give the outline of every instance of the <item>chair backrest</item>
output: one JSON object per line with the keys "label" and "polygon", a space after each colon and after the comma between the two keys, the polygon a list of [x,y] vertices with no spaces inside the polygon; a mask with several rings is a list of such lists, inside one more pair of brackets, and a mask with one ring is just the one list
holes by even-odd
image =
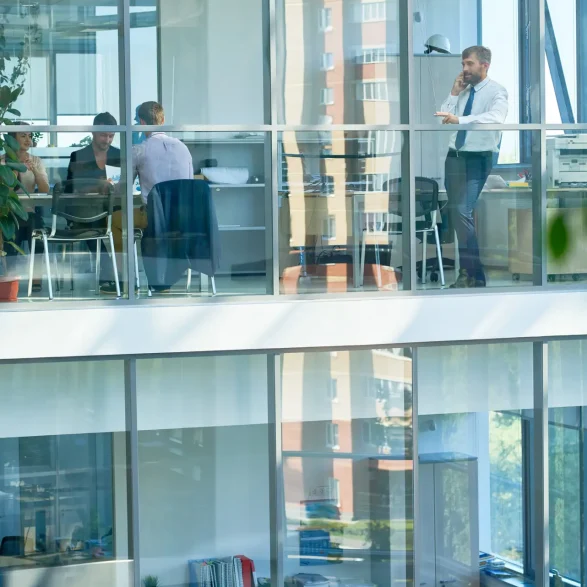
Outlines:
{"label": "chair backrest", "polygon": [[76,179],[56,183],[53,190],[52,201],[52,214],[70,221],[78,223],[90,223],[98,221],[112,215],[114,204],[114,186],[105,180],[87,179]]}
{"label": "chair backrest", "polygon": [[20,536],[4,536],[0,544],[0,556],[24,556],[24,538]]}
{"label": "chair backrest", "polygon": [[[415,187],[416,191],[415,198],[415,214],[416,218],[424,217],[428,220],[432,213],[436,211],[438,207],[439,189],[438,183],[433,179],[421,177],[415,177]],[[402,217],[402,178],[397,178],[389,181],[385,187],[389,194],[389,212],[394,215]]]}

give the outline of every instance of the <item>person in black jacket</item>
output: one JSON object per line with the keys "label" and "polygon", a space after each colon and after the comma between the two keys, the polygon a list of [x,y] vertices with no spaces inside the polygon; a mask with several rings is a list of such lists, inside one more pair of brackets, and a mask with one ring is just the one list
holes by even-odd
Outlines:
{"label": "person in black jacket", "polygon": [[[92,144],[71,153],[67,174],[67,182],[65,186],[65,193],[74,193],[76,180],[83,180],[86,190],[88,180],[96,180],[97,191],[102,191],[98,188],[100,183],[108,180],[106,166],[121,168],[121,154],[119,149],[111,145],[116,133],[108,131],[109,132],[92,132]],[[101,264],[101,273],[100,280],[101,284],[107,286],[113,283],[112,265],[103,258]],[[117,126],[117,119],[108,112],[97,114],[93,122],[93,126]],[[92,253],[97,253],[97,241],[88,241],[88,247]],[[86,224],[82,226],[89,227],[103,228],[105,221],[100,221],[96,226]],[[105,255],[105,249],[102,243],[101,255]],[[87,215],[91,216],[91,207]],[[84,216],[83,211],[77,212]]]}
{"label": "person in black jacket", "polygon": [[[92,143],[86,147],[71,153],[67,176],[68,181],[79,179],[87,180],[94,179],[98,181],[107,179],[106,166],[121,167],[121,159],[120,150],[112,145],[115,134],[114,132],[94,132],[92,135]],[[107,112],[96,115],[92,124],[96,126],[106,125],[111,126],[116,126],[117,122],[114,116]]]}

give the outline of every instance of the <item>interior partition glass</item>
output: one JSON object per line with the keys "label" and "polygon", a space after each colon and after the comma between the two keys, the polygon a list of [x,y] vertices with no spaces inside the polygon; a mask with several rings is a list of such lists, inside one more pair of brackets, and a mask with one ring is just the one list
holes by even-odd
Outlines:
{"label": "interior partition glass", "polygon": [[0,392],[3,408],[0,414],[0,571],[3,585],[112,585],[131,586],[133,563],[129,558],[129,496],[125,415],[124,369],[122,360],[96,362],[66,362],[11,364],[0,365]]}
{"label": "interior partition glass", "polygon": [[16,154],[27,168],[16,175],[14,186],[26,220],[20,217],[12,240],[4,244],[7,255],[0,263],[0,274],[16,284],[19,303],[53,300],[115,299],[127,295],[126,262],[126,182],[123,176],[126,163],[126,153],[119,133],[109,132],[47,133],[32,132],[29,126],[21,125],[20,132],[10,133],[10,140],[14,140]]}
{"label": "interior partition glass", "polygon": [[487,585],[493,580],[509,582],[534,577],[534,551],[544,545],[533,545],[533,480],[532,451],[534,430],[532,344],[527,343],[487,345],[432,347],[418,349],[417,378],[418,400],[419,520],[420,583],[428,585]]}
{"label": "interior partition glass", "polygon": [[406,194],[409,186],[407,181],[402,184],[402,153],[404,137],[403,132],[374,130],[356,131],[293,131],[281,133],[278,147],[280,288],[284,294],[330,293],[352,291],[393,291],[402,289],[402,249],[403,215],[402,194]]}
{"label": "interior partition glass", "polygon": [[265,31],[268,26],[263,0],[208,0],[195,2],[191,0],[142,0],[131,2],[131,97],[133,110],[145,101],[157,101],[165,108],[167,124],[261,124],[265,122],[264,81],[268,60]]}
{"label": "interior partition glass", "polygon": [[278,86],[276,92],[279,122],[290,124],[391,124],[400,122],[399,19],[399,2],[395,0],[381,0],[362,2],[351,0],[326,0],[322,3],[311,0],[278,0],[276,6]]}
{"label": "interior partition glass", "polygon": [[282,423],[283,477],[285,497],[285,528],[283,568],[286,585],[328,584],[347,585],[414,585],[413,537],[412,362],[410,349],[367,350],[285,354],[282,360]]}
{"label": "interior partition glass", "polygon": [[[519,0],[419,0],[415,5],[415,13],[413,23],[415,103],[416,121],[422,123],[434,123],[438,113],[448,111],[463,117],[470,87],[475,86],[480,93],[475,99],[480,103],[485,101],[484,96],[490,92],[499,94],[503,99],[497,113],[500,119],[494,122],[512,124],[520,122],[529,122],[529,92],[527,99],[525,88],[529,86],[529,42],[524,33],[528,24],[526,4]],[[519,135],[511,135],[507,140],[514,146],[520,146]],[[468,114],[476,115],[478,107]],[[499,162],[504,162],[505,154]]]}
{"label": "interior partition glass", "polygon": [[584,551],[587,538],[585,523],[585,488],[587,424],[587,370],[586,366],[587,344],[586,340],[568,340],[548,343],[549,424],[548,429],[549,439],[550,565],[554,580],[560,584],[562,580],[584,585],[586,581]]}
{"label": "interior partition glass", "polygon": [[24,92],[15,103],[15,108],[20,111],[20,117],[30,123],[45,124],[67,124],[71,125],[90,124],[96,114],[106,111],[120,119],[119,68],[119,35],[120,17],[116,3],[98,0],[65,0],[61,2],[41,0],[36,2],[8,2],[3,9],[3,50],[11,57],[2,73],[9,78],[1,81],[13,87],[23,85]]}
{"label": "interior partition glass", "polygon": [[539,228],[534,225],[534,210],[541,198],[532,180],[534,170],[532,156],[522,159],[518,145],[528,141],[535,151],[539,146],[539,133],[527,131],[450,131],[449,124],[440,130],[416,133],[415,143],[416,207],[416,243],[419,289],[441,288],[444,273],[445,287],[475,289],[533,284],[533,274],[541,260],[533,251],[533,230]]}
{"label": "interior partition glass", "polygon": [[269,133],[255,132],[184,132],[172,133],[134,134],[133,165],[135,175],[134,194],[137,203],[134,210],[135,248],[137,260],[136,286],[140,296],[165,297],[262,294],[271,292],[272,286],[268,277],[271,273],[270,211],[270,176],[266,170],[270,150]]}
{"label": "interior partition glass", "polygon": [[587,278],[587,265],[584,259],[586,229],[587,225],[587,134],[583,131],[547,131],[546,145],[547,149],[547,197],[546,226],[547,250],[546,269],[549,283],[562,284],[572,282],[585,282]]}
{"label": "interior partition glass", "polygon": [[137,385],[139,464],[140,565],[143,582],[161,587],[175,587],[181,585],[233,585],[232,579],[236,571],[241,585],[253,586],[252,564],[261,585],[270,582],[269,442],[267,388],[267,360],[265,356],[244,356],[137,360]]}

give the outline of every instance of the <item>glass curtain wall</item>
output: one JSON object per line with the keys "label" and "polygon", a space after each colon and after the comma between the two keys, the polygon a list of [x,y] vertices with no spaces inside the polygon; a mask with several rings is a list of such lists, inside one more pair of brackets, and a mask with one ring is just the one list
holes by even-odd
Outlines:
{"label": "glass curtain wall", "polygon": [[[407,290],[463,290],[582,283],[587,272],[581,260],[585,190],[584,132],[574,126],[584,118],[582,2],[535,0],[415,0],[410,15],[399,0],[326,0],[322,1],[236,0],[42,0],[5,3],[0,41],[6,122],[39,127],[6,140],[5,161],[15,163],[16,179],[5,178],[17,192],[7,212],[2,248],[12,259],[3,259],[1,270],[18,300],[83,299],[177,300],[212,296],[392,292]],[[39,247],[29,289],[33,233],[39,245],[46,234],[48,255]],[[52,200],[68,180],[73,181],[59,207]],[[86,205],[113,191],[112,205]]]}
{"label": "glass curtain wall", "polygon": [[4,408],[0,417],[0,575],[5,585],[115,584],[173,587],[229,585],[232,576],[253,587],[272,585],[340,584],[351,587],[388,585],[394,582],[463,586],[526,582],[538,585],[584,584],[585,433],[585,340],[567,340],[544,343],[502,343],[247,355],[149,358],[118,360],[0,365],[0,390]]}

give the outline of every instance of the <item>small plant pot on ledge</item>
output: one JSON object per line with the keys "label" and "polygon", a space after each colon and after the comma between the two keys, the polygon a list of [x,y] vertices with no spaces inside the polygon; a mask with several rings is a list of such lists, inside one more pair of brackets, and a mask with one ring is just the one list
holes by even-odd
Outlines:
{"label": "small plant pot on ledge", "polygon": [[0,277],[0,303],[9,302],[16,302],[18,298],[19,284],[19,278]]}

